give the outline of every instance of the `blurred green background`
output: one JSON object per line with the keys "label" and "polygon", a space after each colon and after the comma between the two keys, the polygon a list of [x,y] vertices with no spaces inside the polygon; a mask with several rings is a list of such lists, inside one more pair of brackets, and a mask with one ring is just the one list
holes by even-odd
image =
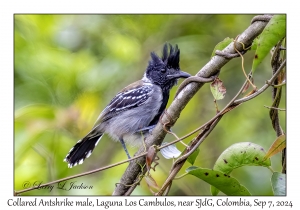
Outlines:
{"label": "blurred green background", "polygon": [[[181,51],[180,69],[194,75],[208,62],[215,45],[227,37],[234,38],[248,27],[254,15],[14,15],[14,96],[15,100],[14,177],[14,190],[20,190],[38,183],[45,183],[108,165],[126,159],[126,155],[120,143],[112,141],[105,134],[91,156],[83,164],[70,169],[63,160],[71,147],[91,129],[98,116],[116,93],[127,85],[141,78],[147,66],[150,52],[154,51],[160,55],[164,43],[178,44]],[[261,145],[267,150],[276,138],[269,117],[268,110],[262,105],[271,105],[271,90],[268,90],[258,97],[240,106],[224,116],[218,125],[200,147],[200,153],[195,163],[196,166],[211,168],[221,152],[234,143],[248,141]],[[27,192],[21,195],[111,195],[127,164],[123,164],[108,170],[68,181],[65,186],[73,182],[78,185],[94,186],[92,189],[65,190],[57,189],[57,183],[52,190],[43,189]],[[197,128],[215,115],[215,108],[209,85],[205,85],[190,102],[183,111],[173,130],[179,137]],[[232,176],[236,178],[255,195],[272,195],[270,183],[271,171],[262,167],[244,167],[233,171]],[[222,70],[220,76],[227,89],[226,98],[218,102],[220,109],[229,102],[242,85],[245,79],[241,69],[241,59],[233,59]],[[169,195],[210,195],[209,185],[193,176],[186,177],[173,182]],[[167,160],[160,156],[159,164],[152,175],[160,187],[165,181],[173,160]],[[261,87],[271,75],[270,55],[257,70],[254,78],[256,86]],[[132,195],[152,195],[146,184],[143,180],[137,188]],[[271,158],[274,171],[281,171],[281,156],[278,154]],[[255,52],[250,51],[245,56],[245,67],[249,72]],[[280,112],[281,125],[285,131],[285,112]],[[280,107],[285,108],[285,86]],[[138,149],[129,147],[129,152],[133,155]],[[172,141],[175,137],[168,135],[164,141]],[[184,169],[191,165],[188,162],[178,175],[184,174]],[[172,91],[170,99],[174,97],[176,86]],[[178,144],[180,150],[184,149],[182,145]],[[187,144],[192,137],[185,140]]]}

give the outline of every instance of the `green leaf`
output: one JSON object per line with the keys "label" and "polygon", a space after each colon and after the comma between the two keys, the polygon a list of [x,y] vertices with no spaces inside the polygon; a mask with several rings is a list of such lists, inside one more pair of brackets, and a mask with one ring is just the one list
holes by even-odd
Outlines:
{"label": "green leaf", "polygon": [[285,196],[286,194],[286,174],[283,174],[278,172],[274,172],[271,178],[272,190],[273,188],[274,195],[281,195]]}
{"label": "green leaf", "polygon": [[217,78],[210,84],[210,88],[213,95],[215,99],[216,100],[220,100],[224,98],[226,93],[226,89],[224,85],[223,84],[222,80],[221,80],[218,78]]}
{"label": "green leaf", "polygon": [[282,39],[286,36],[286,15],[274,15],[267,25],[262,33],[259,38],[255,55],[252,66],[252,74],[256,70],[258,66],[263,60],[274,46]]}
{"label": "green leaf", "polygon": [[200,151],[198,147],[187,159],[188,162],[192,165],[193,165]]}
{"label": "green leaf", "polygon": [[226,38],[222,41],[217,44],[214,49],[212,53],[211,57],[215,56],[215,54],[216,50],[220,50],[220,51],[224,49],[232,42],[233,42],[233,39],[228,37]]}
{"label": "green leaf", "polygon": [[247,188],[240,184],[235,178],[231,177],[230,176],[219,171],[213,170],[212,169],[200,168],[193,166],[188,168],[187,167],[186,171],[189,174],[193,175],[202,180],[217,188],[225,194],[227,195],[236,196],[242,196],[251,195]]}
{"label": "green leaf", "polygon": [[231,173],[233,169],[238,168],[242,166],[262,166],[266,167],[271,166],[271,162],[270,159],[264,160],[263,159],[266,153],[264,149],[264,148],[259,145],[249,142],[240,142],[242,143],[237,143],[232,145],[223,152],[219,157],[216,162],[214,166],[214,170],[218,170],[223,172],[227,174]]}
{"label": "green leaf", "polygon": [[278,137],[273,143],[269,149],[267,153],[264,158],[265,159],[267,159],[271,157],[281,151],[286,147],[286,136],[284,135],[282,135]]}
{"label": "green leaf", "polygon": [[[244,166],[262,166],[266,167],[271,166],[271,162],[270,159],[264,160],[263,159],[266,153],[264,149],[259,145],[249,142],[240,142],[242,143],[237,143],[232,145],[228,148],[220,155],[215,164],[213,168],[213,169],[224,173],[228,175],[232,172],[233,169],[238,168]],[[211,186],[211,191],[212,195],[216,195],[218,194],[218,190],[212,188]]]}

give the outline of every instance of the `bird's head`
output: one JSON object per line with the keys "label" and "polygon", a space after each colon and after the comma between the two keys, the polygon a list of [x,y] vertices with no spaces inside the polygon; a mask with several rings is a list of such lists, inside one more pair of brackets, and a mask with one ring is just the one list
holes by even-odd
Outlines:
{"label": "bird's head", "polygon": [[174,48],[172,45],[165,44],[163,48],[163,53],[161,58],[153,52],[151,52],[151,59],[148,66],[144,76],[144,79],[149,80],[153,83],[158,85],[164,90],[170,90],[177,82],[179,78],[187,78],[191,76],[191,75],[185,72],[181,71],[179,66],[180,56],[180,49],[179,51],[177,44]]}

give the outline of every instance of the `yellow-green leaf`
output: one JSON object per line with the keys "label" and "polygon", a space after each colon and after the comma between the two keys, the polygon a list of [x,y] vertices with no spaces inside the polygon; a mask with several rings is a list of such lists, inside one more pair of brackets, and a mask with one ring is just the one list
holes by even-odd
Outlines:
{"label": "yellow-green leaf", "polygon": [[146,182],[149,187],[150,188],[158,190],[160,189],[156,182],[151,176],[150,174],[144,177],[144,178]]}
{"label": "yellow-green leaf", "polygon": [[264,158],[264,160],[265,160],[271,157],[281,151],[286,147],[286,137],[283,133],[283,135],[279,136],[273,143],[269,149],[267,153]]}

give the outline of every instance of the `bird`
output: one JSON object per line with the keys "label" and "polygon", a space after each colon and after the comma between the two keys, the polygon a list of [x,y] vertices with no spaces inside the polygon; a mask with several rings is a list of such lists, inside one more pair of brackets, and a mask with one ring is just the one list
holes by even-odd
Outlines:
{"label": "bird", "polygon": [[64,161],[68,163],[68,167],[71,168],[77,165],[82,164],[84,160],[90,156],[104,134],[108,134],[113,140],[120,141],[129,160],[131,158],[126,147],[125,143],[135,146],[139,146],[143,144],[143,139],[148,136],[159,121],[160,117],[165,109],[169,99],[170,91],[177,83],[179,78],[189,78],[191,75],[181,70],[179,65],[180,61],[180,50],[177,45],[173,46],[165,42],[163,48],[161,57],[154,52],[150,52],[150,59],[147,67],[141,80],[139,80],[127,86],[118,93],[116,95],[104,109],[99,116],[90,132],[76,143],[65,157]]}

